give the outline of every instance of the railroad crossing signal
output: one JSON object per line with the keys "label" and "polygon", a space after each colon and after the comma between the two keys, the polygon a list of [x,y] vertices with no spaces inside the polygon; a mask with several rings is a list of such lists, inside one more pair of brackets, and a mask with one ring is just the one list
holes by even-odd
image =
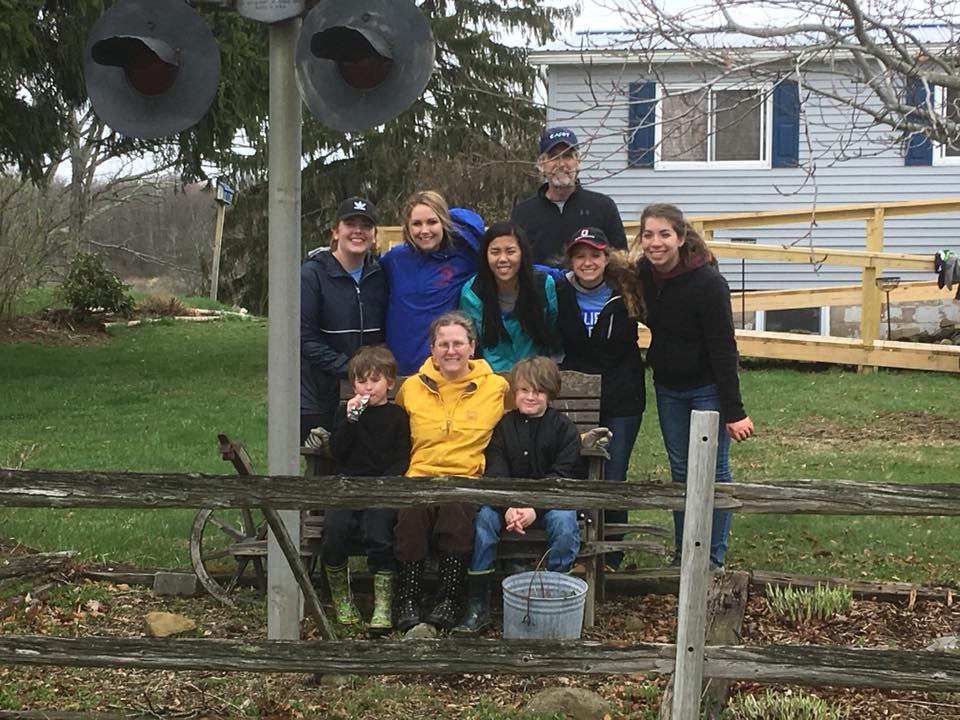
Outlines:
{"label": "railroad crossing signal", "polygon": [[301,96],[312,114],[326,126],[340,131],[357,131],[385,123],[395,117],[423,93],[433,69],[435,46],[427,19],[412,2],[393,0],[327,0],[316,5],[306,16],[296,50],[297,80]]}
{"label": "railroad crossing signal", "polygon": [[85,51],[84,68],[88,95],[97,114],[108,126],[125,135],[140,138],[154,138],[173,135],[192,126],[207,112],[216,94],[220,70],[219,50],[211,31],[203,19],[182,0],[120,0],[105,12],[94,25]]}
{"label": "railroad crossing signal", "polygon": [[[174,135],[196,124],[209,109],[216,95],[220,71],[219,49],[207,23],[183,0],[119,0],[96,21],[85,50],[84,67],[88,94],[97,115],[113,129],[129,137],[152,138]],[[432,71],[435,50],[429,24],[411,0],[323,0],[306,15],[296,51],[296,76],[304,103],[325,126],[342,131],[356,131],[382,124],[397,116],[424,91]]]}

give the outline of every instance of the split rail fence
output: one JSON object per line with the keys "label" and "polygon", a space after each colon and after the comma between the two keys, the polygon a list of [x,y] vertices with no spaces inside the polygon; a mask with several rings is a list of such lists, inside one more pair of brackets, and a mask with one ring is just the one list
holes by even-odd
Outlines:
{"label": "split rail fence", "polygon": [[299,476],[230,476],[79,471],[0,469],[0,507],[265,508],[270,512],[315,508],[400,507],[431,503],[459,502],[601,509],[607,507],[685,509],[686,517],[678,610],[677,644],[635,644],[613,647],[590,641],[539,642],[493,640],[379,641],[309,641],[88,637],[73,638],[0,634],[0,664],[185,670],[341,674],[588,674],[655,673],[674,675],[673,716],[679,720],[698,718],[702,678],[778,683],[940,691],[960,691],[960,655],[951,652],[839,647],[704,645],[711,510],[754,513],[919,516],[960,516],[960,483],[907,484],[830,480],[788,480],[714,485],[711,472],[719,424],[716,413],[693,412],[690,441],[690,471],[686,490],[681,484],[629,483],[559,479],[373,478],[331,477],[306,485]]}

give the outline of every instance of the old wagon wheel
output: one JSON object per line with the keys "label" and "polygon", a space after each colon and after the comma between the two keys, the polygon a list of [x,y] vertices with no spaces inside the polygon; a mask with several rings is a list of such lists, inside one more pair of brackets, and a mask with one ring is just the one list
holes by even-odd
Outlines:
{"label": "old wagon wheel", "polygon": [[252,511],[246,508],[239,510],[217,510],[201,509],[195,516],[190,535],[190,557],[193,568],[201,584],[211,595],[227,605],[234,605],[231,595],[241,582],[253,581],[261,592],[266,592],[266,575],[263,562],[266,552],[267,523],[261,519],[258,523]]}

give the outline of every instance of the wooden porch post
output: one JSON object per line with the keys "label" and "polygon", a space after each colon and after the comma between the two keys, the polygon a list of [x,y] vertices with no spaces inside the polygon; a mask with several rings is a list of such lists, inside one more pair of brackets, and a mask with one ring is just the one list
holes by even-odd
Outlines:
{"label": "wooden porch post", "polygon": [[[861,325],[860,330],[862,342],[865,350],[873,349],[876,341],[879,337],[882,303],[882,294],[877,284],[879,270],[877,265],[865,265],[862,274]],[[876,207],[872,217],[865,222],[866,236],[866,250],[870,252],[883,252],[884,240],[884,218],[885,212],[883,207]],[[878,367],[861,365],[859,369],[862,372],[876,372]]]}

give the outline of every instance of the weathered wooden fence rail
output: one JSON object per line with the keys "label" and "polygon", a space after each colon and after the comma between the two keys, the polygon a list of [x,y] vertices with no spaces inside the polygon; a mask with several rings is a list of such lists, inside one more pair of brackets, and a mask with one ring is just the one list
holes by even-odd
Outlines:
{"label": "weathered wooden fence rail", "polygon": [[[198,639],[173,640],[101,637],[68,638],[44,636],[1,635],[0,640],[0,663],[46,666],[112,667],[129,669],[235,671],[258,673],[288,672],[372,675],[478,673],[547,675],[574,674],[673,673],[675,645],[639,644],[614,647],[590,641],[567,642],[442,639],[435,641],[348,641],[328,642]],[[835,685],[913,690],[950,691],[960,687],[960,657],[956,653],[806,646],[705,646],[704,674],[711,677],[816,686]]]}
{"label": "weathered wooden fence rail", "polygon": [[172,669],[388,674],[407,673],[672,673],[675,679],[671,718],[699,718],[701,678],[943,691],[960,689],[960,655],[940,652],[800,646],[705,646],[707,566],[712,508],[744,512],[891,515],[960,516],[960,483],[912,485],[834,480],[808,480],[714,485],[712,480],[719,418],[716,412],[694,412],[691,418],[688,484],[618,483],[561,479],[377,478],[324,477],[306,483],[301,477],[229,476],[0,469],[0,506],[59,507],[262,507],[305,596],[307,607],[327,638],[336,637],[277,512],[282,509],[396,507],[456,501],[493,504],[593,508],[611,507],[684,509],[686,513],[678,607],[677,645],[638,645],[612,647],[591,643],[522,643],[445,640],[437,643],[172,640],[92,637],[0,636],[0,663]]}
{"label": "weathered wooden fence rail", "polygon": [[[156,474],[53,470],[20,470],[0,468],[0,507],[91,507],[192,508],[270,507],[280,509],[379,507],[406,507],[430,503],[455,502],[589,508],[619,506],[635,509],[684,509],[684,486],[672,483],[627,483],[558,479],[544,479],[363,477],[330,476],[307,484],[301,476],[250,476],[190,474]],[[915,485],[837,480],[774,480],[761,483],[726,483],[715,486],[715,509],[751,513],[960,516],[960,483],[935,483]]]}

